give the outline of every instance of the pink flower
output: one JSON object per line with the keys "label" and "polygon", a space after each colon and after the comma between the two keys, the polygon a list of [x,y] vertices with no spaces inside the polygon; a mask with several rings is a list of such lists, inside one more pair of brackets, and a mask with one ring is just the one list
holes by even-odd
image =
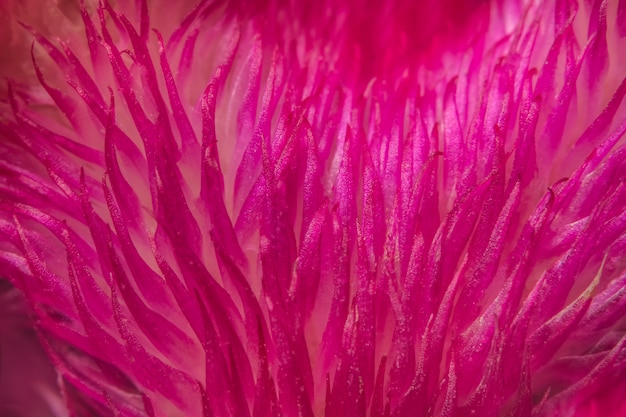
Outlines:
{"label": "pink flower", "polygon": [[[524,0],[462,1],[202,1],[196,6],[184,2],[119,0],[113,4],[50,2],[50,19],[43,19],[20,1],[0,3],[10,13],[0,38],[4,40],[0,72],[10,78],[0,95],[0,274],[24,295],[41,345],[59,375],[57,396],[66,406],[49,406],[51,415],[94,416],[575,416],[626,413],[622,395],[626,373],[626,148],[626,1]],[[34,382],[50,385],[44,371],[33,373]],[[17,378],[3,369],[0,378]]]}

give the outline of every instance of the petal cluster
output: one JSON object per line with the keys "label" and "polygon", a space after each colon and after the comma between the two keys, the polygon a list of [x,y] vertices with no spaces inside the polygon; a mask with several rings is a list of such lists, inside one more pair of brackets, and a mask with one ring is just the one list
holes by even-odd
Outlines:
{"label": "petal cluster", "polygon": [[605,0],[368,2],[202,1],[196,5],[122,0],[80,4],[79,31],[63,31],[57,39],[27,21],[20,25],[34,40],[30,53],[36,84],[17,77],[9,80],[0,107],[0,275],[22,292],[34,316],[38,338],[59,375],[59,389],[69,416],[94,416],[508,416],[601,415],[625,408],[609,387],[626,377],[626,209],[626,2]]}

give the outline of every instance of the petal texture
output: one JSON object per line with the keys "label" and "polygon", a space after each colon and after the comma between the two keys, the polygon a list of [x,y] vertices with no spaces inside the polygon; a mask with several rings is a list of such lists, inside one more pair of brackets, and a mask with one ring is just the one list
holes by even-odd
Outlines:
{"label": "petal texture", "polygon": [[163,416],[513,416],[596,415],[624,408],[617,396],[602,392],[626,376],[626,145],[626,45],[622,1],[488,1],[296,2],[277,0],[258,2],[201,1],[198,5],[121,1],[80,4],[75,24],[82,30],[51,35],[36,24],[22,26],[35,39],[30,54],[36,83],[12,76],[0,109],[0,273],[25,295],[43,346],[57,371],[68,415]]}

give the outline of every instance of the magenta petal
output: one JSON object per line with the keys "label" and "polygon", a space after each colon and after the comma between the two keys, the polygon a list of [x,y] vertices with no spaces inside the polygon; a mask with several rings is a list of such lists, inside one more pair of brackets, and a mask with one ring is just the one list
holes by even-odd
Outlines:
{"label": "magenta petal", "polygon": [[[345,1],[288,2],[129,0],[49,4],[67,24],[34,16],[25,0],[1,3],[0,72],[11,80],[0,91],[0,276],[12,284],[0,288],[0,308],[11,294],[21,294],[33,321],[24,358],[41,346],[57,374],[26,371],[36,389],[16,391],[16,399],[35,391],[35,409],[54,416],[378,416],[599,416],[626,410],[618,392],[626,375],[626,213],[626,0]],[[0,322],[0,344],[14,355],[21,344],[10,316]],[[14,368],[2,366],[0,385],[24,386]]]}

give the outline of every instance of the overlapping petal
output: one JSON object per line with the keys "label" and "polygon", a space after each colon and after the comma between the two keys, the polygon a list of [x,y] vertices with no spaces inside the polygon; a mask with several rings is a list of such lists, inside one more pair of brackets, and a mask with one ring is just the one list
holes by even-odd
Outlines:
{"label": "overlapping petal", "polygon": [[60,375],[66,407],[74,415],[169,416],[465,416],[575,415],[585,410],[620,409],[615,396],[597,394],[624,377],[626,353],[624,280],[626,276],[625,108],[626,74],[623,1],[467,2],[291,2],[278,0],[254,3],[202,1],[181,21],[182,10],[155,2],[80,4],[83,31],[55,39],[24,23],[35,39],[31,54],[37,84],[9,80],[0,120],[0,273],[26,296],[46,351]]}

